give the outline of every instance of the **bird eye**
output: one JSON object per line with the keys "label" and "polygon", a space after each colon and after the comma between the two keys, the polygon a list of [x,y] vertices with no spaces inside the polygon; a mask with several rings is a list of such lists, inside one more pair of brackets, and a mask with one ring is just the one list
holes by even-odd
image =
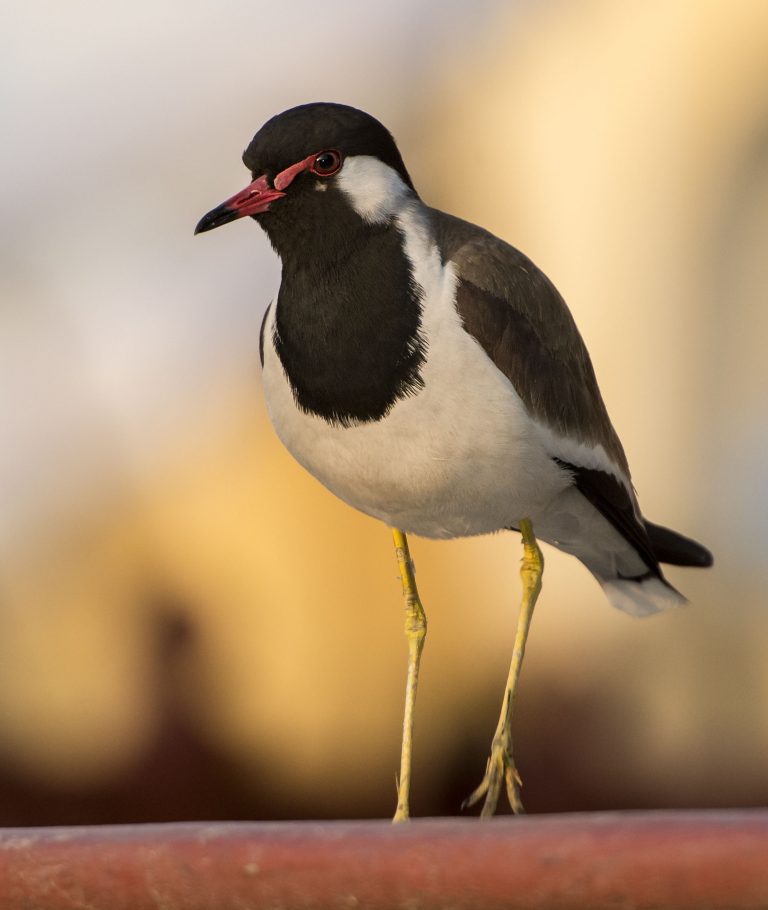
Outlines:
{"label": "bird eye", "polygon": [[342,159],[340,152],[336,150],[327,150],[318,154],[315,158],[310,168],[310,172],[318,176],[323,177],[333,176],[341,167]]}

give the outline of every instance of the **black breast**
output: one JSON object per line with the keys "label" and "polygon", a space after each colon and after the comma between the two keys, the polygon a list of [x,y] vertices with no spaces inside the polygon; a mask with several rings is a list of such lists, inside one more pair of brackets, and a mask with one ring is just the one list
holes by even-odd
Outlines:
{"label": "black breast", "polygon": [[343,247],[343,255],[313,255],[284,263],[283,276],[276,309],[273,342],[291,384],[298,407],[339,426],[382,419],[398,399],[417,393],[423,386],[421,371],[425,358],[425,342],[420,332],[421,291],[414,281],[410,264],[403,251],[401,233],[392,225],[366,225],[366,230]]}

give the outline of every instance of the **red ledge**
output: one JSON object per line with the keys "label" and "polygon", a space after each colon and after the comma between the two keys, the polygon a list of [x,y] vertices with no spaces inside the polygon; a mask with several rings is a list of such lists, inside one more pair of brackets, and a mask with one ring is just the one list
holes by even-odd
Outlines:
{"label": "red ledge", "polygon": [[768,814],[767,810],[563,815],[499,819],[483,823],[473,819],[429,819],[396,826],[383,822],[197,823],[68,828],[0,829],[0,908],[119,910],[212,910],[219,907],[240,910],[345,910],[431,910],[438,907],[454,910],[538,910],[622,910],[670,908],[677,910],[765,910],[768,906]]}

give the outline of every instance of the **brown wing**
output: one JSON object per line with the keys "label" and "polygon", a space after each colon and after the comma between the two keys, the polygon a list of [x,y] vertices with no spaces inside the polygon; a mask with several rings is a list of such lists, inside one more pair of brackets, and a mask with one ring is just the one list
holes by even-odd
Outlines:
{"label": "brown wing", "polygon": [[432,209],[435,230],[444,260],[453,263],[458,276],[457,307],[466,329],[480,344],[499,369],[512,383],[531,416],[556,434],[592,446],[602,445],[609,457],[629,480],[629,470],[623,449],[609,418],[601,396],[589,355],[565,302],[547,277],[520,251],[478,227]]}

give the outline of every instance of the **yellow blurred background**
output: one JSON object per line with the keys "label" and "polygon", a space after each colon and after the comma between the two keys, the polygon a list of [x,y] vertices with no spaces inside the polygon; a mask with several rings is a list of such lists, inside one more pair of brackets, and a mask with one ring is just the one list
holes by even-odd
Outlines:
{"label": "yellow blurred background", "polygon": [[[550,549],[518,704],[516,740],[528,811],[673,806],[755,805],[768,801],[768,471],[768,5],[760,0],[647,2],[552,0],[291,4],[138,1],[128,4],[6,0],[0,24],[3,111],[0,311],[0,825],[211,818],[342,817],[392,814],[406,656],[397,572],[387,528],[339,503],[296,465],[277,442],[264,412],[258,366],[258,325],[279,284],[279,266],[259,228],[248,221],[193,239],[197,218],[246,182],[239,153],[265,118],[311,99],[344,101],[374,113],[394,132],[420,194],[431,204],[480,223],[526,251],[560,287],[585,337],[647,516],[707,542],[717,558],[712,571],[669,570],[692,606],[641,622],[615,612],[580,564]],[[482,773],[506,674],[519,596],[519,539],[510,534],[461,542],[411,541],[430,622],[417,715],[413,811],[453,814]]]}

